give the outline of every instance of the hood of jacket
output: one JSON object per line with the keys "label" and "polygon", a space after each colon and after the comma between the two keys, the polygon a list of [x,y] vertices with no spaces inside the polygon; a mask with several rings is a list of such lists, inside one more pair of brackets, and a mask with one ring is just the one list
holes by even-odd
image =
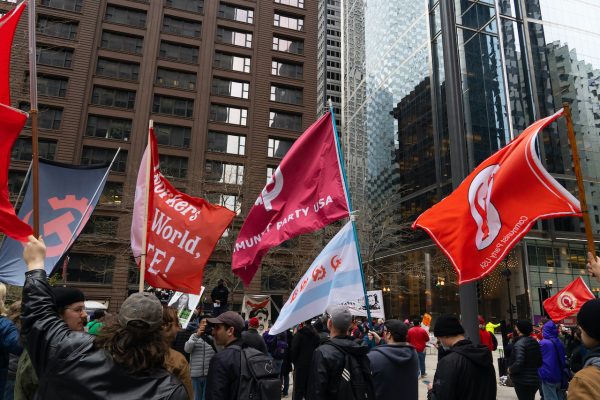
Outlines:
{"label": "hood of jacket", "polygon": [[554,339],[558,338],[558,329],[554,322],[553,321],[549,321],[544,324],[542,330],[544,340],[545,339]]}
{"label": "hood of jacket", "polygon": [[465,339],[458,342],[451,348],[451,352],[455,352],[463,356],[471,361],[475,364],[482,367],[488,367],[493,366],[493,360],[492,355],[488,347],[483,345],[477,345],[473,344],[470,340]]}
{"label": "hood of jacket", "polygon": [[344,336],[340,337],[330,338],[331,343],[341,348],[349,354],[355,356],[363,356],[367,354],[370,349],[366,344],[362,343],[359,344],[354,341],[348,336]]}
{"label": "hood of jacket", "polygon": [[386,344],[375,347],[370,352],[378,353],[382,355],[388,359],[395,364],[404,364],[415,357],[417,351],[411,345],[405,344]]}
{"label": "hood of jacket", "polygon": [[596,367],[600,368],[600,346],[590,349],[589,350],[585,357],[584,363],[584,367],[586,367],[590,365],[596,366]]}

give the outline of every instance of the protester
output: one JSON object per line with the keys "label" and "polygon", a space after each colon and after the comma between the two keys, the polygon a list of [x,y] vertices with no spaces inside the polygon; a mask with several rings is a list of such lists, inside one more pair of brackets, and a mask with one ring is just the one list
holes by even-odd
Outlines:
{"label": "protester", "polygon": [[7,316],[7,310],[5,306],[7,288],[3,283],[0,283],[0,396],[3,397],[7,383],[10,354],[20,355],[23,349],[19,340],[19,332],[16,325]]}
{"label": "protester", "polygon": [[[366,355],[369,349],[364,345],[357,344],[348,334],[352,321],[352,316],[347,306],[335,305],[326,310],[330,317],[327,323],[331,338],[314,351],[309,372],[307,395],[307,400],[325,400],[345,398],[349,399],[354,398],[349,382],[349,379],[360,393],[358,397],[366,400],[375,399],[374,391],[370,369],[369,360]],[[360,366],[359,370],[344,371],[347,356],[352,357],[354,363]],[[343,379],[342,373],[350,374],[348,380],[348,375]]]}
{"label": "protester", "polygon": [[223,279],[218,279],[218,285],[211,291],[211,299],[213,303],[213,314],[215,317],[228,310],[228,304],[229,290],[225,285]]}
{"label": "protester", "polygon": [[587,302],[583,305],[578,314],[577,319],[578,324],[581,330],[581,337],[583,345],[589,350],[584,359],[583,368],[574,376],[569,385],[568,400],[590,400],[600,398],[600,299],[595,299]]}
{"label": "protester", "polygon": [[429,335],[426,330],[421,327],[421,322],[418,318],[413,321],[413,325],[408,331],[407,340],[416,350],[418,356],[420,373],[421,378],[426,377],[426,369],[425,360],[426,356],[425,352],[426,346],[430,339]]}
{"label": "protester", "polygon": [[192,334],[184,347],[185,352],[190,353],[190,362],[192,382],[195,395],[194,400],[203,400],[205,397],[207,377],[211,360],[216,353],[214,346],[214,339],[208,334],[207,327],[207,318],[202,318],[198,326],[196,333]]}
{"label": "protester", "polygon": [[495,324],[491,321],[487,321],[489,322],[485,325],[485,329],[492,335],[495,335],[495,329],[501,326],[501,323]]}
{"label": "protester", "polygon": [[541,383],[541,392],[544,400],[560,400],[565,398],[561,385],[563,371],[566,367],[566,358],[564,346],[558,338],[558,332],[557,327],[553,321],[547,321],[542,328],[543,338],[540,343],[542,358],[542,365],[538,371]]}
{"label": "protester", "polygon": [[[174,376],[164,369],[164,362],[168,349],[160,329],[163,323],[161,302],[152,294],[144,293],[133,294],[123,302],[117,319],[106,324],[98,337],[79,332],[73,332],[65,322],[60,319],[44,269],[46,249],[43,242],[30,236],[23,253],[23,257],[28,267],[23,290],[23,303],[22,322],[32,363],[40,376],[39,397],[46,400],[83,399],[95,399],[128,400],[141,398],[154,399],[184,400],[188,398],[185,388]],[[77,310],[83,316],[83,309],[73,309],[74,314]]]}
{"label": "protester", "polygon": [[101,329],[103,325],[106,314],[104,310],[96,310],[93,314],[90,321],[86,326],[86,331],[90,334],[94,335],[98,335],[98,334]]}
{"label": "protester", "polygon": [[294,366],[293,387],[293,400],[301,400],[305,398],[306,394],[309,371],[314,350],[319,346],[320,342],[319,334],[311,324],[311,320],[307,320],[298,331],[294,334],[291,345],[290,358]]}
{"label": "protester", "polygon": [[588,259],[587,266],[588,272],[593,278],[594,276],[599,283],[600,281],[600,257],[596,256],[596,257],[590,252],[588,252]]}
{"label": "protester", "polygon": [[376,400],[394,400],[400,397],[404,400],[417,400],[418,394],[419,360],[415,348],[407,342],[408,329],[402,321],[391,319],[384,323],[383,333],[386,344],[375,347],[368,353],[376,396]]}
{"label": "protester", "polygon": [[293,369],[291,359],[291,346],[293,337],[292,333],[289,329],[284,332],[287,344],[285,354],[282,365],[280,378],[282,383],[282,396],[287,397],[289,393],[289,375]]}
{"label": "protester", "polygon": [[263,338],[258,332],[259,324],[258,318],[254,317],[248,321],[248,330],[242,332],[242,340],[248,347],[252,347],[265,354],[268,354],[267,347]]}
{"label": "protester", "polygon": [[[14,400],[14,391],[16,380],[17,367],[18,367],[19,354],[9,353],[8,371],[7,376],[4,393],[4,397],[2,397],[0,391],[0,399],[9,400]],[[12,303],[8,310],[7,317],[15,326],[20,333],[21,330],[21,323],[20,318],[22,302],[20,300]]]}
{"label": "protester", "polygon": [[476,345],[464,337],[464,330],[457,318],[452,315],[441,315],[437,320],[434,329],[434,334],[448,352],[438,363],[433,383],[429,385],[428,400],[461,400],[466,399],[489,400],[495,400],[497,389],[492,354],[485,345]]}
{"label": "protester", "polygon": [[180,380],[184,385],[189,396],[190,400],[194,398],[190,371],[190,367],[186,359],[181,353],[170,347],[174,340],[180,327],[177,309],[164,305],[163,306],[163,323],[162,330],[166,344],[169,346],[165,359],[165,368]]}
{"label": "protester", "polygon": [[225,347],[219,352],[213,356],[210,362],[206,387],[206,400],[233,400],[237,399],[240,383],[241,359],[241,349],[246,346],[241,339],[241,334],[244,327],[244,321],[238,313],[231,311],[226,311],[217,317],[207,319],[208,323],[213,325],[213,334],[216,344]]}
{"label": "protester", "polygon": [[569,367],[573,374],[575,374],[583,368],[584,360],[588,352],[588,350],[583,343],[581,335],[581,330],[578,326],[573,329],[573,337],[570,344],[570,348],[566,348],[567,354],[567,358]]}
{"label": "protester", "polygon": [[283,364],[288,348],[287,338],[285,332],[282,332],[276,335],[270,335],[269,330],[271,329],[267,329],[263,334],[263,338],[267,348],[268,352],[273,359],[273,365],[276,373],[279,375],[281,374]]}
{"label": "protester", "polygon": [[480,343],[488,347],[490,351],[495,351],[494,340],[492,337],[492,334],[486,330],[486,326],[484,318],[482,316],[478,316],[479,325],[479,329]]}
{"label": "protester", "polygon": [[382,340],[378,334],[374,331],[368,331],[366,335],[363,338],[363,342],[369,349],[373,349],[377,345],[381,344]]}
{"label": "protester", "polygon": [[538,391],[540,384],[538,373],[538,369],[542,364],[542,357],[540,347],[537,341],[530,336],[533,329],[531,322],[527,320],[521,320],[516,323],[515,330],[517,334],[508,364],[508,372],[514,385],[516,394],[519,400],[534,400],[536,391]]}
{"label": "protester", "polygon": [[193,333],[198,331],[199,324],[197,318],[192,318],[188,323],[185,329],[181,329],[178,331],[174,341],[171,346],[175,350],[181,353],[186,359],[189,364],[190,360],[190,355],[185,349],[185,345],[189,340]]}

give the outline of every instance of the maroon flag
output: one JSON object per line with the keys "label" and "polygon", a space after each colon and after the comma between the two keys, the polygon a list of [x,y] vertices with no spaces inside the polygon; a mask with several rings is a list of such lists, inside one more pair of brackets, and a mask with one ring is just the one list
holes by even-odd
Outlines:
{"label": "maroon flag", "polygon": [[552,320],[556,322],[578,313],[584,303],[595,298],[595,297],[585,283],[581,276],[579,277],[555,295],[545,300],[543,303],[544,308]]}
{"label": "maroon flag", "polygon": [[10,72],[10,62],[11,50],[14,34],[21,15],[25,7],[26,2],[24,1],[8,13],[0,17],[0,104],[10,105],[10,86],[9,82]]}
{"label": "maroon flag", "polygon": [[348,206],[344,188],[331,114],[326,113],[303,133],[301,137],[295,142],[265,186],[248,215],[235,242],[232,259],[232,270],[246,285],[250,283],[259,267],[261,260],[268,250],[284,241],[304,233],[312,232],[349,215]]}

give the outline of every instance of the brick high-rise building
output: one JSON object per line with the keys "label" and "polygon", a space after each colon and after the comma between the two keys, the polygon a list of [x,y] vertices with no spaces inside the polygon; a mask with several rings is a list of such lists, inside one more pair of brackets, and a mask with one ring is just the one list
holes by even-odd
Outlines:
{"label": "brick high-rise building", "polygon": [[[92,164],[110,161],[120,146],[121,152],[113,167],[98,207],[70,254],[66,281],[83,289],[89,299],[109,300],[111,309],[118,307],[137,280],[137,272],[129,246],[129,232],[135,182],[142,153],[146,145],[148,120],[154,120],[159,146],[161,169],[176,187],[192,195],[203,196],[237,211],[239,215],[229,236],[222,240],[207,269],[205,283],[210,291],[216,278],[223,276],[234,286],[237,281],[230,273],[230,251],[232,240],[270,173],[296,139],[316,118],[317,4],[301,0],[93,0],[37,0],[37,50],[40,138],[41,157],[72,164]],[[17,30],[13,52],[11,83],[14,106],[28,109],[27,10]],[[31,157],[30,129],[26,128],[14,148],[10,184],[11,193],[18,193]],[[268,275],[268,268],[263,268],[247,291],[286,294],[291,283]],[[0,1],[0,12],[13,6],[12,2]],[[302,241],[293,241],[288,247],[301,245]],[[277,253],[270,260],[277,264]]]}

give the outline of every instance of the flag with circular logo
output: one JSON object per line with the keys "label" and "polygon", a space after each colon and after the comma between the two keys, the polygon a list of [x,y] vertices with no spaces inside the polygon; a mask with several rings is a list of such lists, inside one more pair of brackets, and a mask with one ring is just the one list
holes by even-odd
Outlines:
{"label": "flag with circular logo", "polygon": [[552,320],[556,322],[578,313],[584,303],[595,298],[593,294],[586,284],[582,277],[576,279],[555,295],[545,300],[543,303],[544,308]]}

